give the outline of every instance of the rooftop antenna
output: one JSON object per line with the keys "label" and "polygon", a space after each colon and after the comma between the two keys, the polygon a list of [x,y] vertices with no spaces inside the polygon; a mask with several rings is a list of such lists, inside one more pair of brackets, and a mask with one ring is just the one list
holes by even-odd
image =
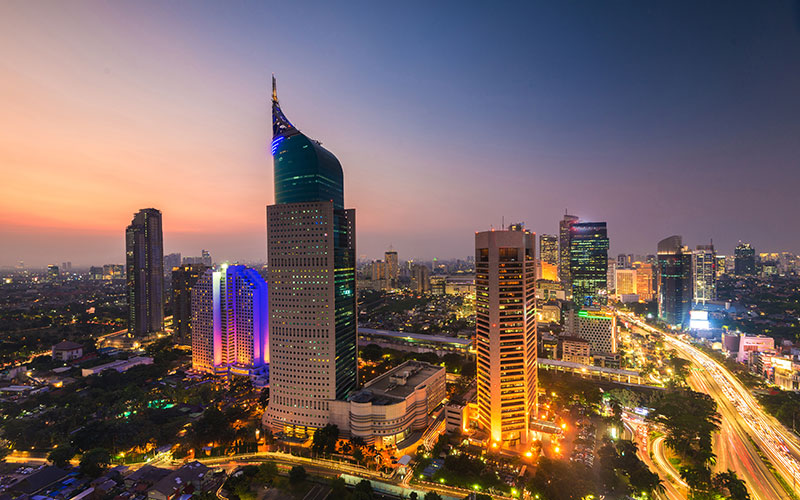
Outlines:
{"label": "rooftop antenna", "polygon": [[505,229],[504,216],[502,216],[501,219],[501,229]]}
{"label": "rooftop antenna", "polygon": [[277,96],[276,83],[276,79],[274,73],[272,73],[272,98],[273,102],[277,102],[278,100]]}

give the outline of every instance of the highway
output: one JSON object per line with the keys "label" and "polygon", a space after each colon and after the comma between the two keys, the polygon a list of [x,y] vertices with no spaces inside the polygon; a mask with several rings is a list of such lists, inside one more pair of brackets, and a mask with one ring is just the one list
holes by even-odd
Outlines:
{"label": "highway", "polygon": [[722,422],[720,430],[715,439],[715,451],[717,458],[716,470],[734,470],[747,484],[753,498],[758,500],[790,498],[761,459],[751,439],[755,442],[787,482],[791,485],[794,477],[800,477],[800,441],[782,425],[764,411],[750,392],[725,368],[709,356],[685,341],[649,326],[631,316],[625,318],[650,332],[663,334],[666,344],[675,349],[680,355],[693,363],[694,368],[687,381],[693,389],[711,395],[717,403]]}

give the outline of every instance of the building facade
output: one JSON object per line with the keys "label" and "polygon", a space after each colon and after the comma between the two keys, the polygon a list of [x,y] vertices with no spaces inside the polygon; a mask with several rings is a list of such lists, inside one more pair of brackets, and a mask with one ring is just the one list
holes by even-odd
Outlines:
{"label": "building facade", "polygon": [[176,342],[183,345],[191,345],[192,289],[199,278],[205,273],[207,266],[200,264],[189,264],[181,266],[175,267],[171,272],[172,301],[173,313],[173,335]]}
{"label": "building facade", "polygon": [[590,345],[592,354],[617,354],[618,346],[616,317],[613,313],[596,310],[572,310],[568,311],[566,315],[565,328],[569,335],[586,340]]}
{"label": "building facade", "polygon": [[572,297],[574,302],[582,307],[605,303],[608,283],[608,277],[607,273],[609,241],[605,222],[586,222],[582,223],[574,223],[570,228],[570,277],[572,288]]}
{"label": "building facade", "polygon": [[681,237],[676,235],[666,238],[658,243],[658,303],[659,319],[671,326],[681,328],[689,328],[689,315],[692,303],[692,259],[691,252],[683,246]]}
{"label": "building facade", "polygon": [[554,266],[558,265],[559,258],[558,247],[558,237],[554,235],[541,234],[539,237],[540,261]]}
{"label": "building facade", "polygon": [[616,269],[615,275],[616,277],[616,283],[615,292],[617,296],[637,294],[637,271],[634,269]]}
{"label": "building facade", "polygon": [[749,276],[754,275],[756,270],[755,261],[755,249],[748,243],[742,243],[741,240],[735,248],[734,255],[734,274],[737,276]]}
{"label": "building facade", "polygon": [[692,270],[694,283],[693,298],[695,303],[705,304],[706,302],[716,300],[716,283],[717,279],[716,274],[717,259],[713,244],[707,245],[698,245],[696,249],[692,254]]}
{"label": "building facade", "polygon": [[137,336],[144,336],[163,331],[164,307],[164,280],[162,218],[161,212],[153,208],[139,210],[126,230],[126,274],[129,306],[128,327],[129,332]]}
{"label": "building facade", "polygon": [[231,374],[253,376],[262,374],[269,360],[269,322],[268,285],[258,272],[244,266],[222,266],[218,270],[206,269],[194,285],[192,292],[192,316],[191,321],[192,369],[199,372],[220,375]]}
{"label": "building facade", "polygon": [[275,431],[297,436],[305,436],[328,424],[332,401],[346,399],[357,387],[357,328],[356,295],[355,210],[344,208],[343,171],[338,159],[318,142],[311,140],[291,124],[280,108],[273,78],[272,110],[275,204],[267,207],[268,273],[270,285],[270,398],[263,422]]}
{"label": "building facade", "polygon": [[636,292],[640,301],[645,302],[652,301],[655,297],[654,282],[654,265],[650,263],[637,262],[633,264],[636,271]]}
{"label": "building facade", "polygon": [[360,437],[367,443],[382,448],[392,445],[402,449],[406,447],[403,443],[413,444],[412,433],[426,429],[430,422],[430,414],[446,397],[446,376],[444,367],[417,361],[410,360],[370,381],[360,390],[350,395],[346,401],[339,400],[331,402],[331,422],[339,427],[340,431],[353,437]]}
{"label": "building facade", "polygon": [[558,265],[559,279],[564,285],[566,291],[570,292],[570,270],[571,226],[579,221],[579,217],[571,215],[564,215],[563,219],[559,223],[559,260]]}
{"label": "building facade", "polygon": [[520,228],[515,230],[488,231],[475,234],[476,298],[477,397],[480,424],[494,443],[509,445],[528,442],[531,420],[537,406],[537,351],[535,234]]}

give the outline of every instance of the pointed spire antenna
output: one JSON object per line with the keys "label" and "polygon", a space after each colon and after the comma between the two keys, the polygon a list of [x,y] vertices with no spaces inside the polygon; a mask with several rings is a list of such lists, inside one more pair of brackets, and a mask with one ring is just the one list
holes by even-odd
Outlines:
{"label": "pointed spire antenna", "polygon": [[274,73],[272,73],[272,98],[273,102],[277,102],[278,101],[277,97],[276,80]]}

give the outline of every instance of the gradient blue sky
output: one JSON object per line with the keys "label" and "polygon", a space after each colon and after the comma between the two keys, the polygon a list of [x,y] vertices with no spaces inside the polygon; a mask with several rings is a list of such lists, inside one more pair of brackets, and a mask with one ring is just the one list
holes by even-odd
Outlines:
{"label": "gradient blue sky", "polygon": [[165,249],[193,256],[207,247],[218,260],[262,260],[265,252],[265,205],[273,202],[269,117],[269,76],[276,73],[282,108],[297,127],[336,154],[344,165],[346,205],[357,208],[358,254],[377,258],[391,243],[403,259],[470,255],[475,231],[521,219],[536,233],[554,233],[565,208],[586,220],[607,220],[612,252],[653,253],[658,239],[677,233],[691,246],[713,239],[720,253],[730,253],[738,239],[751,241],[758,251],[800,251],[800,9],[792,2],[318,2],[7,2],[0,3],[0,163],[4,185],[0,205],[0,266],[23,260],[33,265],[70,260],[77,265],[124,261],[124,229],[137,209],[152,206],[164,211]]}

